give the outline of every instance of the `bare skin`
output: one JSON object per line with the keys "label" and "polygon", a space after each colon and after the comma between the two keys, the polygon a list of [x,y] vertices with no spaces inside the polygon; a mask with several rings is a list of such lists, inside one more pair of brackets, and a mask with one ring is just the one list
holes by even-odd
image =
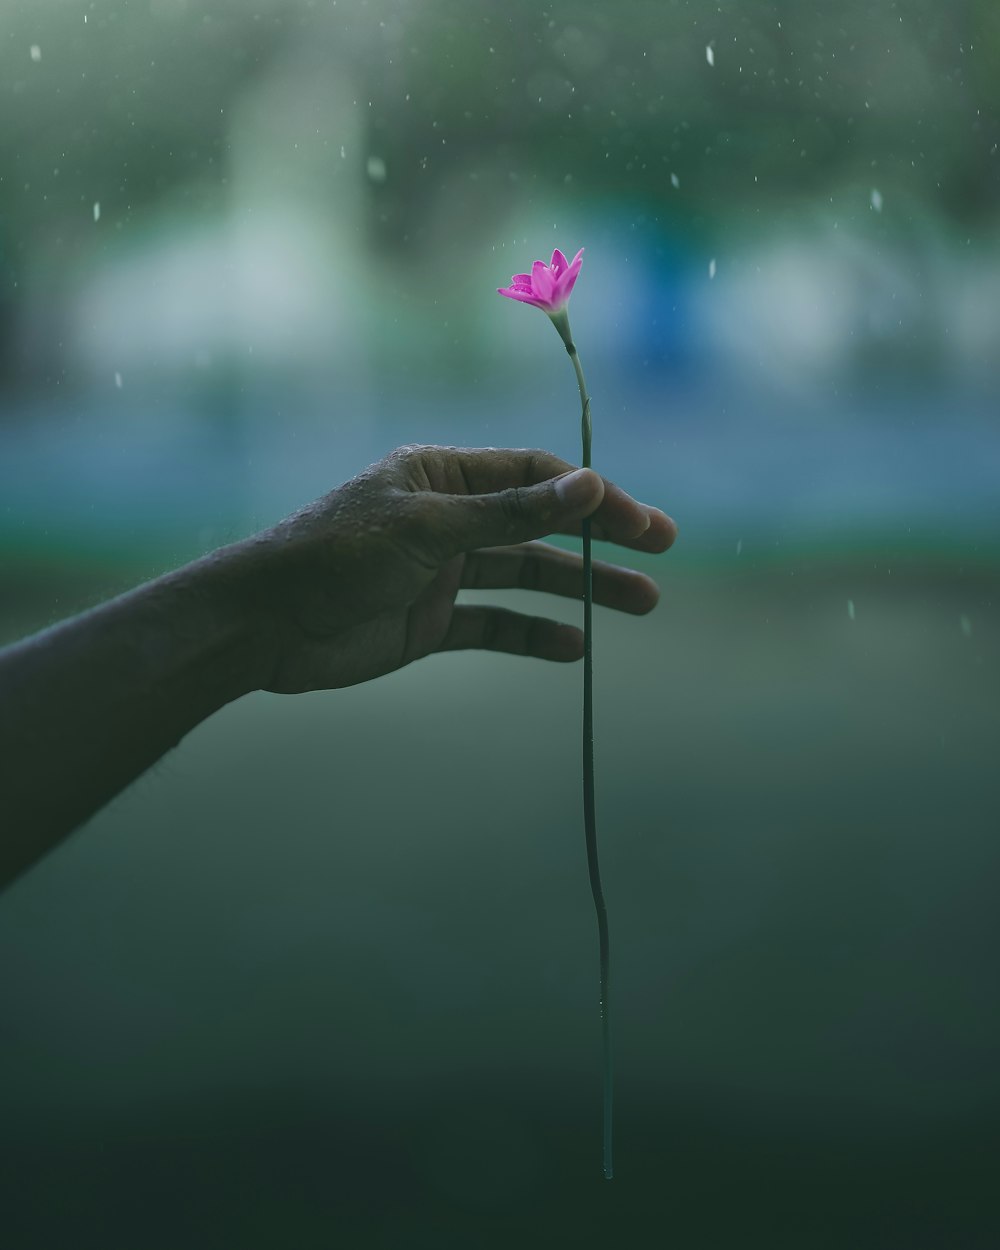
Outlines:
{"label": "bare skin", "polygon": [[[538,540],[551,533],[578,534],[582,518],[593,515],[594,536],[640,552],[663,552],[674,542],[676,526],[663,512],[639,503],[592,470],[580,470],[545,451],[402,447],[352,480],[270,529],[234,544],[0,652],[0,889],[33,864],[213,712],[254,689],[286,693],[347,687],[383,675],[433,652],[477,648],[555,661],[573,661],[582,657],[583,633],[574,627],[497,607],[455,605],[459,589],[524,588],[580,599],[583,591],[581,558]],[[656,582],[632,570],[594,561],[594,602],[633,614],[645,614],[658,602]]]}

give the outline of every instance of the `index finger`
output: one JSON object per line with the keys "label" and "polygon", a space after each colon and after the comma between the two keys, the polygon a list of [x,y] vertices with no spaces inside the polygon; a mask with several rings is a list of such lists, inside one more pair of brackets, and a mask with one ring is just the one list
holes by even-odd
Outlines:
{"label": "index finger", "polygon": [[[514,487],[535,485],[580,467],[542,449],[417,447],[409,449],[420,466],[423,487],[450,494],[488,494]],[[604,498],[592,517],[594,537],[636,549],[654,552],[667,550],[676,535],[676,526],[662,511],[639,502],[606,477]],[[570,532],[581,533],[577,525]]]}

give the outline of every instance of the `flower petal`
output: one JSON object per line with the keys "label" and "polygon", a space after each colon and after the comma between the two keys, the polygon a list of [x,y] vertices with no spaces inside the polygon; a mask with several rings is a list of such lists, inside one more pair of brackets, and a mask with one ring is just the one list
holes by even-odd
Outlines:
{"label": "flower petal", "polygon": [[531,273],[513,274],[510,287],[497,289],[500,295],[536,306],[551,316],[561,313],[568,302],[582,264],[583,248],[578,251],[572,262],[568,262],[564,253],[560,249],[554,248],[550,265],[540,260],[533,261]]}
{"label": "flower petal", "polygon": [[566,271],[561,276],[559,284],[559,296],[563,302],[568,301],[580,271],[582,264],[583,249],[581,247]]}
{"label": "flower petal", "polygon": [[534,294],[542,303],[547,304],[551,302],[555,291],[555,279],[550,269],[541,261],[537,260],[533,263],[531,277]]}
{"label": "flower petal", "polygon": [[543,307],[543,302],[538,299],[529,289],[521,287],[512,287],[510,288],[498,288],[496,293],[521,302],[532,304],[539,307]]}

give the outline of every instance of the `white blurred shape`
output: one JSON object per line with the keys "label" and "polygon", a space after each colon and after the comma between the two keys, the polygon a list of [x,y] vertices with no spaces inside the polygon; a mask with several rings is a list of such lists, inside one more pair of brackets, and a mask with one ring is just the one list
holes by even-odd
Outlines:
{"label": "white blurred shape", "polygon": [[124,355],[134,367],[176,369],[209,353],[242,357],[250,351],[265,363],[326,358],[349,337],[350,280],[338,271],[327,223],[289,207],[270,206],[267,210],[229,222],[169,223],[140,250],[123,254],[103,266],[80,292],[75,319],[77,348],[99,369]]}
{"label": "white blurred shape", "polygon": [[950,291],[949,341],[957,355],[963,372],[986,379],[996,377],[996,362],[1000,357],[1000,318],[996,315],[1000,305],[1000,238],[995,237],[980,247],[974,260],[964,257],[956,269],[955,280]]}
{"label": "white blurred shape", "polygon": [[837,367],[848,347],[852,321],[853,279],[833,247],[824,247],[821,241],[767,241],[758,252],[749,251],[739,261],[731,258],[710,297],[705,289],[693,291],[696,307],[715,352],[731,358],[731,367],[765,375],[770,381],[793,388],[814,383],[817,372]]}
{"label": "white blurred shape", "polygon": [[236,99],[229,113],[229,207],[225,216],[178,211],[166,202],[145,230],[106,254],[78,296],[75,323],[76,348],[100,371],[127,359],[130,370],[201,370],[252,359],[255,366],[338,368],[346,373],[363,368],[364,314],[370,278],[358,239],[366,204],[364,175],[332,162],[324,133],[302,128],[303,115],[321,112],[333,132],[355,151],[361,137],[349,67],[342,64],[335,75],[321,46],[291,44],[265,75]]}

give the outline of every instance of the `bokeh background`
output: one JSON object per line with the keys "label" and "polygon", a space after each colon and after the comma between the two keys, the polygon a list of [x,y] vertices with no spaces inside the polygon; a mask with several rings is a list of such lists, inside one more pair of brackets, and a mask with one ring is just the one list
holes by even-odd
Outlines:
{"label": "bokeh background", "polygon": [[578,764],[579,670],[484,654],[442,655],[360,689],[288,699],[260,694],[227,708],[0,899],[0,1242],[8,1247],[713,1247],[992,1247],[998,1244],[998,637],[1000,546],[1000,9],[993,1],[635,0],[0,0],[0,631],[10,640],[285,515],[403,442],[542,446],[577,459],[578,415],[573,374],[546,320],[493,294],[535,257],[587,247],[572,317],[594,397],[596,465],[680,522],[675,551],[640,562],[664,587],[660,609],[642,621],[597,611],[598,806],[616,978],[617,1178],[601,1180],[596,934],[586,879]]}

